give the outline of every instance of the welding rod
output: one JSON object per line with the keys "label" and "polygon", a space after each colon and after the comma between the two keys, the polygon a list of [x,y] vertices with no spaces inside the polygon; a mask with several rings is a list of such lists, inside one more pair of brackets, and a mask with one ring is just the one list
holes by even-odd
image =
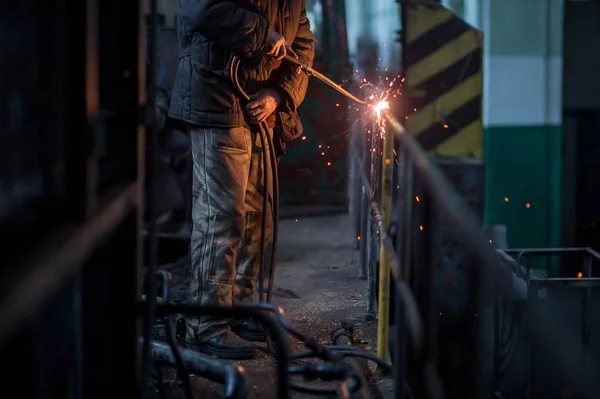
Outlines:
{"label": "welding rod", "polygon": [[367,106],[371,105],[365,101],[358,98],[327,77],[314,69],[308,65],[304,63],[290,55],[286,55],[285,60],[297,66],[301,69],[305,71],[309,76],[313,76],[320,80],[348,98],[361,105]]}

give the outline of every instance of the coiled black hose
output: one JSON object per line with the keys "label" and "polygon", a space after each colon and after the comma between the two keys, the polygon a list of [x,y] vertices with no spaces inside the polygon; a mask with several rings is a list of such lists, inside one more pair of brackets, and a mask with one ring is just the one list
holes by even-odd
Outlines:
{"label": "coiled black hose", "polygon": [[[273,240],[271,254],[269,276],[266,303],[271,302],[274,283],[275,263],[276,251],[278,240],[279,208],[279,180],[277,162],[275,150],[272,138],[268,132],[269,128],[265,121],[257,125],[260,127],[259,137],[263,151],[263,186],[265,191],[263,197],[263,206],[261,224],[261,230],[259,260],[259,298],[260,302],[264,302],[263,292],[264,290],[264,252],[266,236],[266,215],[268,208],[268,188],[269,177],[271,177],[272,185],[272,196]],[[229,62],[228,74],[234,88],[246,102],[251,100],[249,95],[243,89],[239,81],[239,73],[240,59],[233,55]]]}

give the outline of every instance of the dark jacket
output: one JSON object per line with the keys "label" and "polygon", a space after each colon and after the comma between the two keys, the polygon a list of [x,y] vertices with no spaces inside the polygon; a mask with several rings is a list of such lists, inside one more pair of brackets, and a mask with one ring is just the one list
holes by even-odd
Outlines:
{"label": "dark jacket", "polygon": [[181,49],[179,64],[171,98],[169,116],[191,124],[214,127],[236,127],[249,125],[243,110],[245,104],[234,90],[225,72],[232,53],[242,60],[240,82],[245,91],[251,94],[264,87],[279,88],[283,100],[277,112],[277,125],[285,142],[294,139],[302,134],[303,129],[296,110],[304,98],[308,83],[308,76],[303,72],[297,75],[287,62],[274,72],[271,58],[264,55],[267,50],[266,44],[269,27],[274,25],[280,6],[283,14],[283,35],[304,63],[312,65],[314,54],[314,38],[306,12],[306,0],[180,0],[178,15],[178,37]]}

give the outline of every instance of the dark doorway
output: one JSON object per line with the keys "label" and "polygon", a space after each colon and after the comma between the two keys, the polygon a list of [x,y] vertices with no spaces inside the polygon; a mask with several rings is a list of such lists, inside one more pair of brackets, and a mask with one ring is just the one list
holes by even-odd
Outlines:
{"label": "dark doorway", "polygon": [[575,194],[575,238],[577,246],[587,246],[600,250],[600,110],[590,111],[577,111],[576,136],[577,144],[575,169],[577,175]]}

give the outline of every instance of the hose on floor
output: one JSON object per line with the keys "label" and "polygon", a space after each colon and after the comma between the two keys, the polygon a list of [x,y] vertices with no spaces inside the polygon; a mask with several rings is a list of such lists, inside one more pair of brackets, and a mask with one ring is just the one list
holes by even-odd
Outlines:
{"label": "hose on floor", "polygon": [[[269,133],[269,129],[266,121],[258,124],[260,130],[259,135],[263,152],[263,183],[264,191],[262,208],[261,228],[259,258],[259,301],[264,303],[264,285],[265,265],[264,254],[266,235],[266,220],[268,208],[268,191],[269,177],[272,183],[272,203],[273,235],[266,302],[270,303],[272,299],[275,269],[275,261],[278,238],[279,210],[279,181],[277,161],[273,139]],[[234,88],[246,102],[251,101],[250,97],[244,90],[239,81],[239,72],[240,60],[237,56],[232,56],[229,63],[228,74],[231,82]]]}

